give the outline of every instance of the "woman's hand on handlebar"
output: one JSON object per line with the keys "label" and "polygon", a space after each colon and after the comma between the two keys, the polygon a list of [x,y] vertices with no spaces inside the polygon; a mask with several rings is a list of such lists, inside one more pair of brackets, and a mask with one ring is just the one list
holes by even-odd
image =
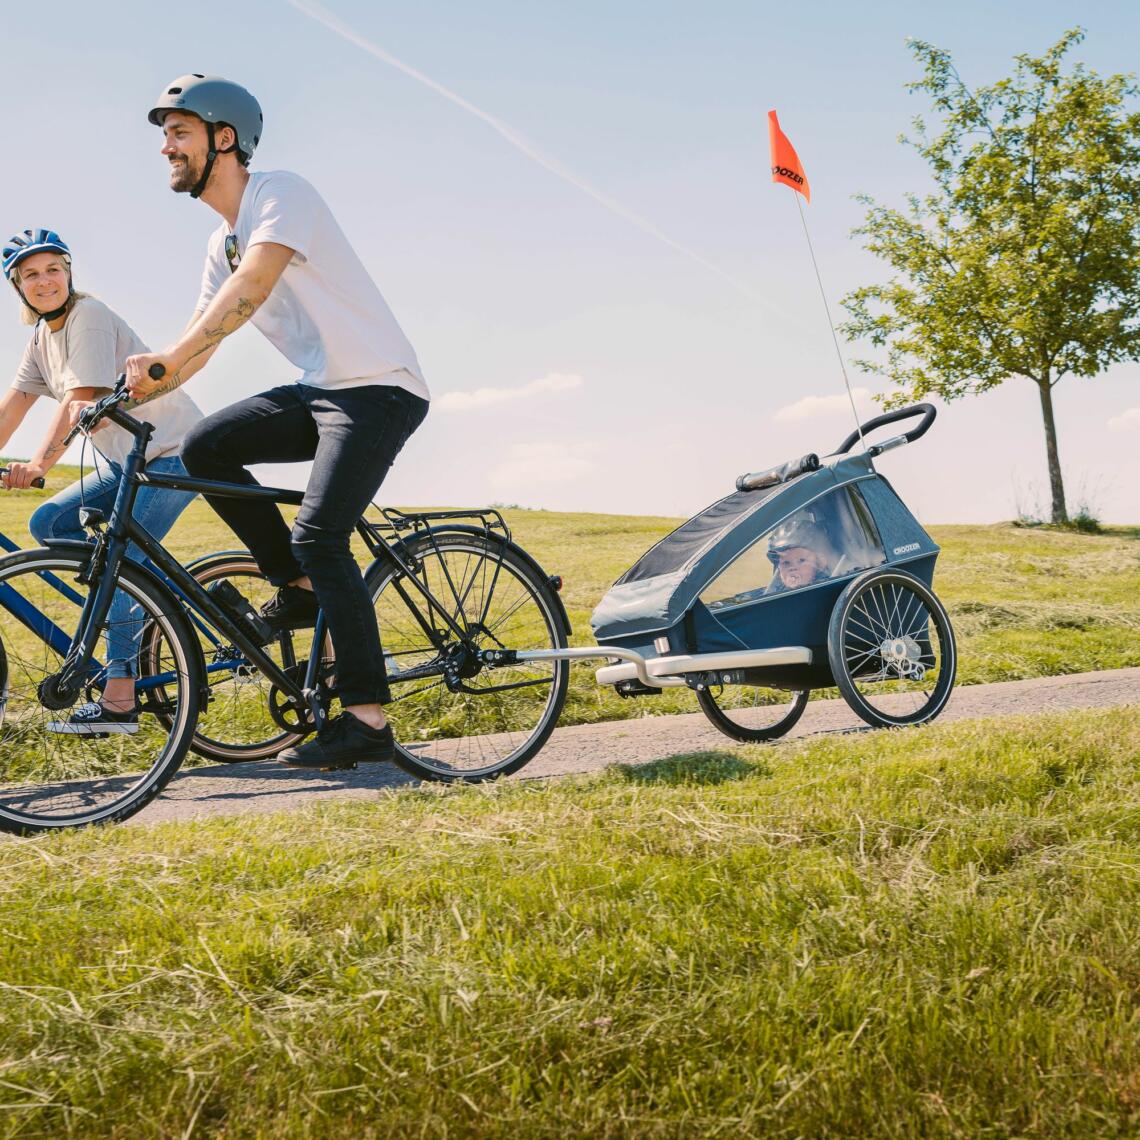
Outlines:
{"label": "woman's hand on handlebar", "polygon": [[127,358],[125,368],[127,388],[132,400],[139,401],[144,400],[153,395],[163,383],[169,384],[167,378],[174,375],[177,370],[172,359],[165,354],[141,354]]}
{"label": "woman's hand on handlebar", "polygon": [[[67,405],[70,416],[69,428],[75,429],[79,423],[81,416],[96,406],[97,401],[89,400],[73,400]],[[91,432],[97,432],[107,425],[102,421],[100,421],[91,428]]]}
{"label": "woman's hand on handlebar", "polygon": [[46,471],[40,465],[33,463],[10,462],[0,477],[0,481],[6,490],[12,490],[29,489],[35,485],[35,481],[39,480],[38,486],[42,487]]}

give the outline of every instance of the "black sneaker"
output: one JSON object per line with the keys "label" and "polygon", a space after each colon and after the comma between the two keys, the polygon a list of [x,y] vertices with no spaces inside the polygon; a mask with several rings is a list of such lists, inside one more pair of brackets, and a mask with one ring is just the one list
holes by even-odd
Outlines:
{"label": "black sneaker", "polygon": [[395,742],[390,724],[378,730],[367,725],[350,713],[344,712],[328,723],[316,737],[298,746],[287,748],[277,755],[277,759],[290,766],[312,769],[329,770],[355,769],[358,762],[391,762],[395,755]]}
{"label": "black sneaker", "polygon": [[125,712],[119,712],[105,708],[99,702],[92,702],[83,705],[74,711],[67,721],[49,723],[49,730],[58,734],[68,734],[104,737],[114,734],[134,734],[138,732],[138,707]]}
{"label": "black sneaker", "polygon": [[320,608],[315,593],[298,586],[286,585],[279,588],[271,599],[261,607],[260,614],[275,631],[314,627]]}

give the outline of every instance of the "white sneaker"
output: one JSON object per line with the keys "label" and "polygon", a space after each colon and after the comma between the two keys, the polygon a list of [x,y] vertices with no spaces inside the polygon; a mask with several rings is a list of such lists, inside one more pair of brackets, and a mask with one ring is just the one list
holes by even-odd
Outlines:
{"label": "white sneaker", "polygon": [[76,709],[67,721],[49,723],[49,730],[56,733],[96,736],[107,736],[113,734],[134,734],[138,732],[138,708],[121,713],[107,709],[97,702],[90,702]]}

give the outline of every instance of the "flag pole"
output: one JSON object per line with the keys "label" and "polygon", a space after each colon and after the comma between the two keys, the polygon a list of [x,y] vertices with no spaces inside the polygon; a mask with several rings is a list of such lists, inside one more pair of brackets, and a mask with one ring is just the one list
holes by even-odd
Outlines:
{"label": "flag pole", "polygon": [[866,446],[848,375],[819,270],[799,193],[794,188],[790,188],[796,203],[824,308],[849,400],[861,446],[866,452]]}

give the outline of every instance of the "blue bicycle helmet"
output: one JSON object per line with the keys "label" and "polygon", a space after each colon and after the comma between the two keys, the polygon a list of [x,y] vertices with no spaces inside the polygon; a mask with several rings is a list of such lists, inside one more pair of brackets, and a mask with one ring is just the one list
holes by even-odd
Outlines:
{"label": "blue bicycle helmet", "polygon": [[41,228],[35,230],[27,229],[13,236],[4,243],[2,254],[4,277],[10,281],[12,270],[27,257],[40,252],[57,252],[70,258],[70,249],[55,231]]}

